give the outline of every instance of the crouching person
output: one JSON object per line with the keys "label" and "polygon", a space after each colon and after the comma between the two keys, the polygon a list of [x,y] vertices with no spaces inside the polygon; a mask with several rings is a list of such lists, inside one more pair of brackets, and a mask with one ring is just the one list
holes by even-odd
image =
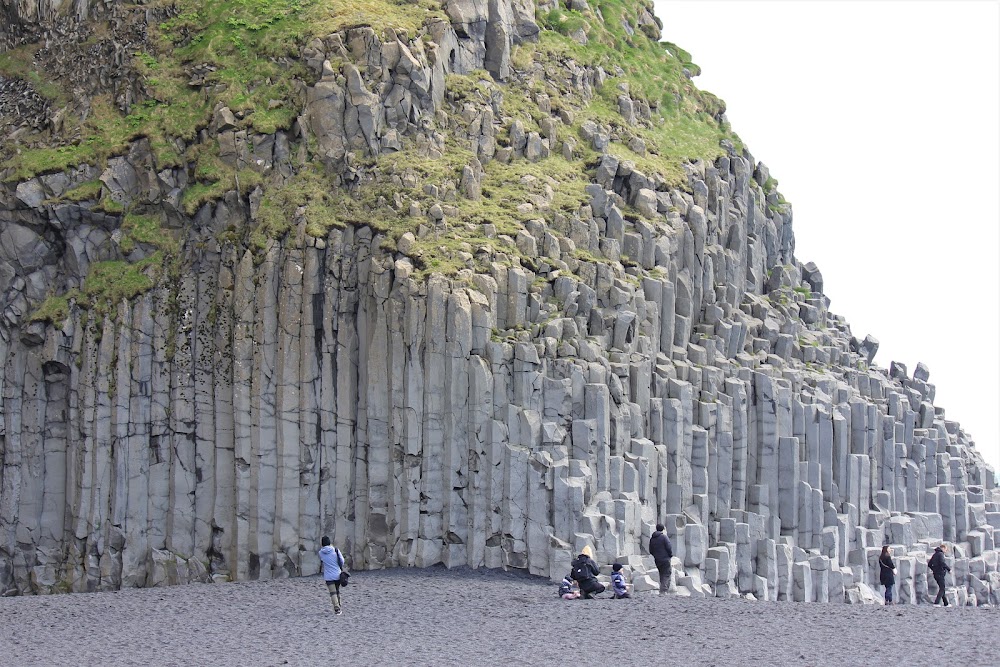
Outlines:
{"label": "crouching person", "polygon": [[572,576],[577,582],[580,588],[582,599],[591,599],[594,595],[602,593],[606,590],[605,586],[598,581],[599,568],[592,557],[592,552],[589,546],[585,546],[583,550],[572,563]]}

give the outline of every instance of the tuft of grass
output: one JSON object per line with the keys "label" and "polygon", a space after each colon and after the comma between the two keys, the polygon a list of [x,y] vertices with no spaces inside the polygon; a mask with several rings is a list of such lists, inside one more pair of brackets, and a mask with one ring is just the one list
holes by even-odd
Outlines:
{"label": "tuft of grass", "polygon": [[126,152],[130,141],[144,134],[142,124],[136,119],[141,117],[142,107],[138,110],[139,115],[122,116],[113,105],[108,96],[100,96],[92,100],[90,114],[82,127],[83,137],[74,144],[27,150],[13,157],[7,164],[6,182],[25,180],[39,174],[61,171],[82,164],[96,165],[105,162],[108,157]]}
{"label": "tuft of grass", "polygon": [[48,322],[54,324],[59,324],[65,321],[69,315],[70,309],[70,302],[78,297],[78,290],[73,290],[63,295],[57,295],[50,296],[44,301],[39,306],[28,318],[28,322]]}
{"label": "tuft of grass", "polygon": [[140,262],[132,263],[121,261],[108,261],[91,264],[80,295],[80,304],[101,314],[113,313],[122,300],[129,300],[152,289],[167,266],[167,256],[160,250]]}
{"label": "tuft of grass", "polygon": [[107,196],[103,196],[95,207],[95,210],[99,210],[114,215],[118,215],[124,213],[124,206],[117,201]]}
{"label": "tuft of grass", "polygon": [[569,10],[558,7],[544,14],[540,17],[541,25],[550,30],[553,30],[564,36],[568,36],[582,29],[586,32],[590,30],[590,24],[587,19],[581,12],[574,10]]}
{"label": "tuft of grass", "polygon": [[250,246],[259,251],[265,248],[269,239],[278,237],[291,229],[297,210],[303,207],[306,223],[306,232],[313,237],[324,237],[331,227],[344,227],[342,219],[343,210],[338,210],[337,202],[342,201],[346,194],[338,195],[328,174],[315,163],[309,163],[280,188],[267,188],[261,202],[258,218],[258,224],[250,233]]}
{"label": "tuft of grass", "polygon": [[124,300],[129,301],[154,288],[157,284],[175,282],[179,279],[182,268],[178,242],[160,226],[158,218],[146,215],[128,214],[122,223],[123,243],[145,243],[158,248],[153,254],[138,262],[116,261],[98,262],[90,265],[82,287],[78,290],[71,290],[65,294],[49,296],[30,317],[30,321],[46,321],[57,324],[66,319],[73,303],[92,311],[99,317],[116,314],[118,305]]}
{"label": "tuft of grass", "polygon": [[251,169],[238,170],[222,161],[219,156],[217,143],[196,145],[189,152],[189,156],[194,158],[194,175],[195,181],[184,190],[181,201],[184,212],[193,216],[204,204],[221,198],[226,192],[237,191],[245,194],[262,183],[263,179],[259,173]]}
{"label": "tuft of grass", "polygon": [[427,21],[434,20],[448,21],[440,0],[331,0],[326,2],[317,2],[310,8],[307,17],[317,34],[325,34],[351,27],[368,26],[381,34],[389,29],[406,31],[410,38],[414,36]]}
{"label": "tuft of grass", "polygon": [[671,54],[690,72],[692,76],[696,76],[700,74],[701,70],[699,66],[692,62],[692,57],[687,51],[672,43],[664,40],[662,43],[667,51]]}
{"label": "tuft of grass", "polygon": [[62,199],[66,201],[77,202],[96,200],[100,198],[103,186],[103,182],[99,180],[92,180],[80,184],[74,187],[63,194]]}
{"label": "tuft of grass", "polygon": [[526,220],[540,217],[540,212],[519,213],[515,207],[520,203],[529,201],[532,195],[539,195],[548,184],[553,190],[553,197],[549,209],[573,213],[590,200],[585,191],[585,187],[591,180],[582,161],[567,161],[560,155],[554,155],[534,163],[519,159],[506,165],[493,160],[486,166],[482,184],[483,197],[479,200],[462,200],[457,203],[468,222],[479,223],[493,222],[501,234],[510,234],[521,228]]}
{"label": "tuft of grass", "polygon": [[122,236],[120,247],[124,252],[129,253],[138,245],[148,245],[169,253],[176,253],[179,249],[179,242],[173,235],[161,227],[159,216],[130,213],[125,215],[121,226]]}

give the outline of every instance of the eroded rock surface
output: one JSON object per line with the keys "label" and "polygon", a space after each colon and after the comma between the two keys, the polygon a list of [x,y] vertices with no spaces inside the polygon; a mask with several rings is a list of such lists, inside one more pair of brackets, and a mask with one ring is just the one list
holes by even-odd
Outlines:
{"label": "eroded rock surface", "polygon": [[[221,161],[261,175],[261,186],[233,189],[190,212],[181,204],[192,170],[158,164],[143,139],[105,164],[5,184],[0,194],[0,590],[9,594],[285,577],[316,572],[319,537],[333,535],[357,569],[435,565],[512,568],[561,579],[572,554],[589,545],[600,562],[627,562],[637,591],[654,589],[655,569],[644,551],[654,524],[663,522],[674,545],[677,594],[829,602],[877,602],[877,552],[890,543],[897,563],[900,602],[925,602],[936,593],[924,562],[942,540],[954,545],[952,602],[996,605],[1000,590],[995,531],[1000,529],[1000,501],[992,473],[965,432],[936,405],[928,368],[874,367],[877,339],[856,339],[844,319],[830,312],[820,269],[795,257],[791,207],[770,191],[767,168],[729,143],[718,160],[692,162],[680,189],[615,154],[629,139],[623,127],[652,126],[660,110],[619,86],[621,125],[586,121],[573,132],[576,107],[536,92],[537,130],[504,113],[503,94],[520,94],[509,48],[539,32],[529,1],[445,2],[449,23],[432,22],[421,37],[377,35],[371,28],[352,28],[308,44],[302,57],[316,75],[294,129],[254,135],[229,108],[217,108],[204,141],[217,143]],[[255,228],[266,188],[280,188],[305,166],[308,145],[341,188],[392,187],[379,204],[416,224],[398,238],[356,217],[320,235],[310,232],[305,204],[291,214],[291,230],[255,249],[233,230]],[[96,181],[102,201],[145,211],[181,242],[182,269],[106,312],[73,298],[62,317],[31,318],[47,296],[83,289],[92,266],[110,260],[140,262],[155,255],[149,242],[128,243],[116,206],[65,194]],[[596,152],[583,198],[571,209],[554,206],[559,182],[527,173],[518,182],[530,194],[508,205],[528,218],[515,234],[462,218],[462,202],[481,200],[488,166],[578,161],[579,145]],[[469,153],[453,179],[432,182],[410,168],[384,172],[365,161],[406,149],[433,161],[450,151],[451,141]],[[551,66],[568,97],[586,103],[617,75],[568,60]],[[477,105],[448,91],[444,77],[484,69],[490,97]],[[424,246],[441,241],[442,256],[460,263],[453,275],[425,270]],[[442,245],[460,225],[476,229],[480,244]],[[634,27],[656,37],[659,22],[640,12]]]}

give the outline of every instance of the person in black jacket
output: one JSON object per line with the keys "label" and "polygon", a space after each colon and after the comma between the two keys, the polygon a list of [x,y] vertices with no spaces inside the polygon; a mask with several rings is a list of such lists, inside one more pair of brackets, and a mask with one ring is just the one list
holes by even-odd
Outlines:
{"label": "person in black jacket", "polygon": [[579,585],[582,599],[592,599],[593,595],[601,593],[607,589],[597,579],[600,570],[596,563],[592,558],[589,546],[585,546],[583,550],[571,564],[572,569],[571,573],[573,577]]}
{"label": "person in black jacket", "polygon": [[945,544],[936,547],[931,559],[927,563],[928,567],[932,572],[938,587],[938,591],[937,596],[934,602],[935,605],[943,601],[943,606],[948,606],[949,603],[945,594],[945,578],[950,569],[945,559]]}
{"label": "person in black jacket", "polygon": [[885,588],[885,604],[889,605],[893,604],[893,589],[895,581],[894,573],[895,567],[890,555],[888,545],[882,547],[882,551],[879,559],[880,575],[880,582]]}
{"label": "person in black jacket", "polygon": [[659,590],[661,595],[666,593],[669,589],[671,580],[671,560],[673,556],[672,547],[669,539],[665,533],[663,524],[657,524],[655,532],[651,536],[648,549],[649,553],[653,558],[659,575]]}

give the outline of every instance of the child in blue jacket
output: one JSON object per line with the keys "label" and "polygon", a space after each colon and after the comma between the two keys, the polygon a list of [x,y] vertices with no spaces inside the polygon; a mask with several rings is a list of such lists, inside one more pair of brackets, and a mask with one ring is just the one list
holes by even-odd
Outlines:
{"label": "child in blue jacket", "polygon": [[615,563],[612,567],[613,571],[611,578],[612,587],[615,599],[625,599],[631,597],[628,591],[628,585],[622,572],[622,565],[619,563]]}

